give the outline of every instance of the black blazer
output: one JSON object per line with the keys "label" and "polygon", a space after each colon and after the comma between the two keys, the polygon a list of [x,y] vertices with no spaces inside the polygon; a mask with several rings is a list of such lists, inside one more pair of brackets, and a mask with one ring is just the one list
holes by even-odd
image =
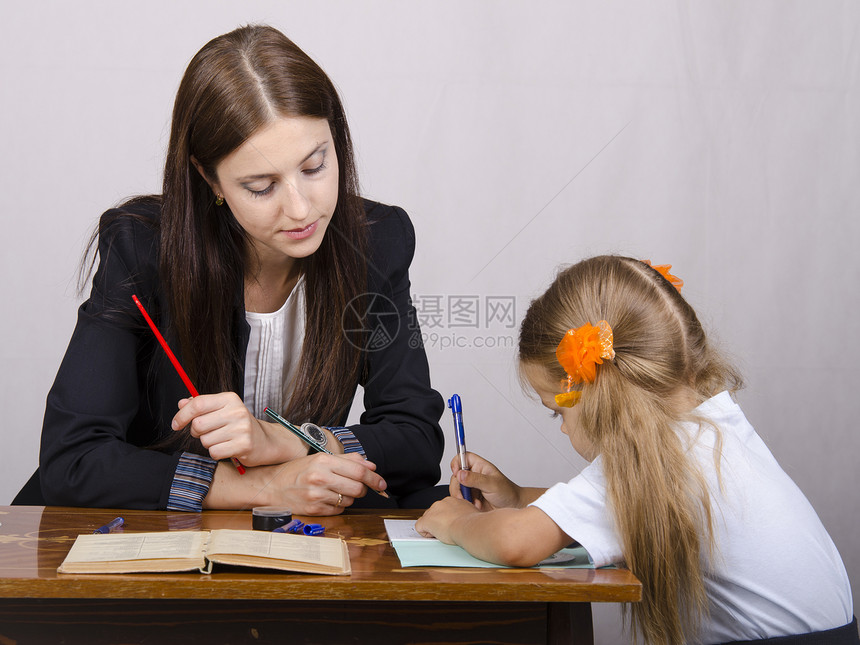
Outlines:
{"label": "black blazer", "polygon": [[[150,224],[158,218],[160,209],[155,202],[124,207],[133,217],[119,216],[116,210],[104,214],[98,245],[100,260],[89,299],[79,308],[77,325],[48,397],[43,425],[38,476],[45,503],[52,505],[154,509],[165,509],[180,452],[169,454],[145,447],[171,435],[170,422],[187,391],[142,318],[127,308],[133,292],[141,298],[163,333],[169,326],[162,314],[168,310],[158,277],[158,229]],[[414,228],[403,209],[365,201],[369,227],[368,293],[378,294],[377,306],[392,314],[377,317],[384,326],[362,354],[365,411],[352,430],[396,498],[437,484],[444,441],[438,422],[444,408],[441,396],[430,387],[429,369],[410,298],[408,270],[415,249]],[[238,292],[235,343],[243,364],[250,331]],[[242,396],[241,380],[236,390]]]}

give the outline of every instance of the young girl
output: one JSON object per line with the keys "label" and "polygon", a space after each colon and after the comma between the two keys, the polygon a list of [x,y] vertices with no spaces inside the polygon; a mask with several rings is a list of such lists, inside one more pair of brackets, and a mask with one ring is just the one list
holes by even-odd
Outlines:
{"label": "young girl", "polygon": [[[449,497],[433,505],[415,526],[422,534],[461,546],[481,559],[513,566],[531,566],[575,540],[586,549],[597,567],[624,562],[643,583],[643,601],[629,605],[633,630],[650,643],[718,643],[816,632],[845,626],[852,619],[852,598],[846,571],[834,545],[808,501],[775,460],[728,393],[740,387],[740,376],[713,351],[694,312],[680,294],[681,281],[668,273],[669,266],[655,268],[634,259],[604,256],[586,260],[561,272],[545,294],[531,304],[521,327],[519,353],[521,374],[556,417],[578,453],[591,462],[577,477],[546,490],[516,486],[488,461],[469,453],[470,471],[461,471],[455,458]],[[835,632],[845,639],[819,642],[858,642],[856,623]],[[477,498],[474,506],[461,498],[459,484],[473,487]]]}
{"label": "young girl", "polygon": [[[404,211],[360,198],[349,131],[341,102],[330,79],[300,48],[273,27],[247,26],[211,40],[190,61],[176,96],[161,195],[136,198],[103,215],[98,230],[98,265],[89,299],[80,308],[77,325],[47,401],[38,474],[18,497],[17,503],[186,510],[277,504],[303,514],[335,514],[364,496],[372,506],[421,505],[411,496],[438,483],[443,440],[438,421],[443,408],[441,397],[431,389],[425,350],[410,345],[409,267],[414,251],[414,230]],[[335,455],[308,454],[308,445],[263,415],[269,406],[294,423],[313,422],[325,427],[317,437]],[[131,297],[137,294],[201,394],[192,399]],[[360,423],[343,429],[358,383],[364,387],[365,410]],[[227,459],[236,457],[248,470],[242,475]],[[371,492],[389,489],[388,500]]]}

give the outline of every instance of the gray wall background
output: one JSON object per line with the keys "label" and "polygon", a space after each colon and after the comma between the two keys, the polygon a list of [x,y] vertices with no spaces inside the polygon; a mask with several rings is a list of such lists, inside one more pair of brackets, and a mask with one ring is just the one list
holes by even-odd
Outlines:
{"label": "gray wall background", "polygon": [[[2,451],[0,502],[7,504],[35,467],[44,401],[76,320],[75,271],[86,240],[102,211],[130,195],[158,191],[172,100],[185,64],[208,39],[247,22],[269,22],[289,35],[325,68],[342,92],[354,136],[365,194],[408,209],[418,233],[418,249],[411,275],[435,385],[445,397],[457,391],[464,399],[469,448],[489,457],[518,482],[541,486],[568,479],[584,466],[543,409],[521,391],[514,369],[516,329],[530,299],[542,292],[558,267],[594,253],[618,252],[673,265],[700,317],[747,377],[739,402],[783,466],[810,498],[842,554],[856,590],[860,583],[856,415],[851,404],[860,389],[857,335],[860,222],[860,5],[855,2],[488,2],[159,2],[127,4],[87,0],[74,3],[3,3],[0,8],[2,259]],[[599,642],[616,642],[616,607],[595,607]]]}

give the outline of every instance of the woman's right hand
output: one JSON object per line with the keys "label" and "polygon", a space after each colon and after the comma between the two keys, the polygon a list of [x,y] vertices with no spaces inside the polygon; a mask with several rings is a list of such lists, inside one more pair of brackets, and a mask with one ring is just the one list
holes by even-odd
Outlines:
{"label": "woman's right hand", "polygon": [[388,487],[384,479],[375,472],[376,465],[357,454],[345,455],[316,454],[279,464],[247,468],[245,475],[240,475],[229,462],[219,462],[209,492],[203,502],[204,509],[230,509],[269,505],[288,506],[296,515],[336,515],[352,504],[356,498],[376,494],[367,490],[381,491]]}
{"label": "woman's right hand", "polygon": [[494,464],[474,453],[467,452],[466,456],[470,470],[461,470],[459,456],[455,456],[451,463],[452,475],[450,483],[450,494],[454,497],[462,498],[460,484],[472,488],[474,503],[479,510],[490,510],[508,507],[518,508],[525,505],[522,499],[522,488],[506,477]]}
{"label": "woman's right hand", "polygon": [[258,466],[282,463],[308,455],[308,448],[300,439],[276,424],[256,419],[235,391],[213,394],[206,394],[180,400],[178,404],[178,411],[173,419],[172,427],[175,432],[188,426],[191,436],[198,438],[214,460],[237,458],[245,466]]}

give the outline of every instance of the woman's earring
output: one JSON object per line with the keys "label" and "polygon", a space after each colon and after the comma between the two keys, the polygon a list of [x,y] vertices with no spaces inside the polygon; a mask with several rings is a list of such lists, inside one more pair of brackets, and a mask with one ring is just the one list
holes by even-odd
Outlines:
{"label": "woman's earring", "polygon": [[216,194],[216,198],[215,203],[218,206],[222,206],[224,203],[224,199],[223,195],[219,194]]}

